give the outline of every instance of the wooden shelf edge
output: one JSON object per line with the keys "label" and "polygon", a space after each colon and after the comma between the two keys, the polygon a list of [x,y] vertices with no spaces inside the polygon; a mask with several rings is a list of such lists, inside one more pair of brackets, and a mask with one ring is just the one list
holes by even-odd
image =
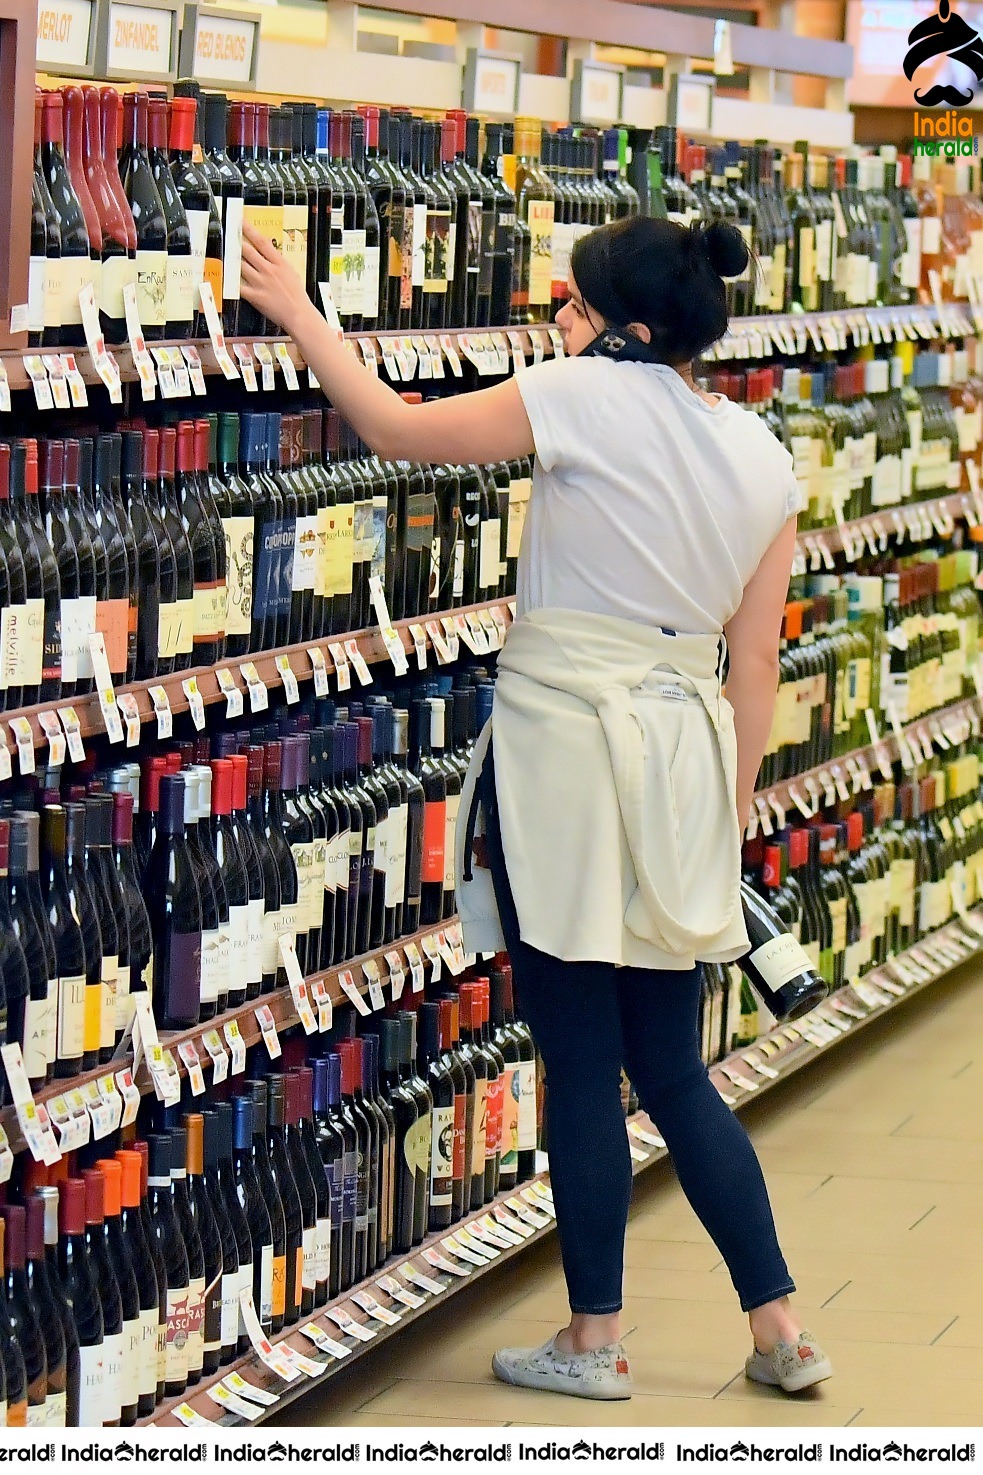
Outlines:
{"label": "wooden shelf edge", "polygon": [[[400,1323],[390,1328],[372,1323],[378,1334],[370,1344],[341,1337],[352,1353],[343,1362],[329,1361],[321,1375],[285,1385],[251,1352],[194,1387],[183,1397],[170,1399],[141,1423],[175,1427],[181,1426],[172,1409],[185,1402],[212,1421],[226,1426],[249,1427],[244,1420],[228,1415],[213,1419],[217,1407],[207,1396],[207,1391],[232,1372],[249,1373],[255,1382],[280,1394],[278,1402],[252,1422],[260,1423],[355,1362],[427,1314],[431,1309],[520,1254],[526,1247],[542,1241],[555,1228],[552,1220],[519,1245],[504,1250],[491,1264],[472,1268],[466,1280],[441,1273],[424,1261],[420,1269],[446,1286],[441,1296],[428,1295],[425,1305],[412,1311],[396,1306],[377,1285],[381,1277],[396,1274],[402,1264],[418,1262],[426,1248],[438,1245],[449,1234],[482,1218],[516,1192],[508,1191],[489,1205],[447,1229],[432,1234],[411,1254],[392,1259],[382,1269],[301,1321],[278,1338],[318,1361],[315,1347],[300,1333],[300,1327],[323,1319],[328,1309],[343,1306],[356,1321],[371,1321],[350,1298],[356,1291],[368,1289],[389,1309],[399,1309]],[[860,1019],[840,1016],[850,1027],[823,1046],[812,1044],[801,1035],[796,1045],[783,1033],[788,1028],[798,1033],[806,1027],[805,1020],[791,1026],[779,1026],[751,1044],[743,1046],[709,1069],[712,1078],[735,1111],[754,1101],[871,1024],[935,983],[953,974],[983,951],[983,940],[974,934],[972,940],[964,935],[957,920],[951,921],[913,946],[915,952],[957,934],[970,949],[961,959],[919,982],[906,986],[902,995],[889,995],[889,1003],[871,1008],[862,1002],[849,983],[818,1007],[822,1014],[835,1008],[834,1000],[865,1011]],[[724,1074],[730,1068],[748,1073],[747,1055],[761,1053],[761,1043],[778,1045],[779,1053],[766,1061],[774,1076],[755,1077],[756,1090],[741,1089]],[[667,1150],[635,1141],[632,1145],[648,1154],[645,1160],[632,1162],[633,1176],[668,1158]],[[629,1123],[657,1136],[657,1131],[643,1112],[632,1117]],[[876,986],[888,970],[886,964],[865,975],[862,984]],[[549,1182],[548,1170],[528,1181]],[[338,1329],[330,1322],[323,1328],[338,1339]],[[983,906],[972,913],[983,924]],[[902,961],[911,956],[912,949],[898,955]]]}
{"label": "wooden shelf edge", "polygon": [[[252,661],[263,683],[271,690],[284,686],[276,662],[285,655],[298,682],[312,681],[315,672],[308,651],[318,649],[322,652],[329,675],[336,669],[328,646],[355,640],[366,664],[378,664],[390,659],[379,627],[373,627],[329,636],[256,654],[230,658],[209,666],[195,667],[155,680],[120,686],[116,691],[117,700],[131,694],[136,701],[142,726],[156,722],[156,714],[150,692],[153,687],[164,686],[174,716],[190,711],[189,701],[182,683],[194,678],[206,707],[227,699],[218,682],[218,671],[231,671],[238,691],[248,697],[241,668]],[[23,717],[30,721],[36,751],[45,748],[49,741],[40,723],[40,714],[73,708],[79,718],[82,740],[106,736],[99,698],[93,693],[78,698],[40,704],[0,714],[0,735],[11,753],[16,755],[16,743],[6,727],[15,719]],[[414,645],[409,627],[432,620],[496,610],[511,624],[511,595],[431,615],[414,616],[394,623],[394,627],[408,656],[414,657]],[[361,689],[355,676],[351,691]]]}

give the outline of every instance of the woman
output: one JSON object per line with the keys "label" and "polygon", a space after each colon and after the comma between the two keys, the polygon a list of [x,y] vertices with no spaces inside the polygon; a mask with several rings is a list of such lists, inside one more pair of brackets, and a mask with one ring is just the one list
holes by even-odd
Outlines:
{"label": "woman", "polygon": [[[696,386],[691,363],[727,330],[725,278],[748,269],[747,247],[733,227],[635,219],[600,229],[578,242],[572,257],[569,301],[557,317],[567,355],[477,393],[412,407],[358,364],[310,303],[299,280],[266,240],[246,230],[242,290],[261,313],[284,324],[336,408],[383,458],[427,462],[489,462],[537,454],[535,482],[519,559],[517,618],[500,657],[493,722],[478,742],[462,801],[458,840],[459,901],[470,951],[509,948],[520,1005],[544,1059],[548,1082],[550,1175],[571,1310],[570,1323],[543,1347],[497,1352],[492,1369],[503,1382],[597,1399],[629,1398],[632,1382],[620,1336],[623,1254],[632,1178],[620,1093],[622,1065],[667,1145],[684,1192],[727,1263],[755,1339],[746,1376],[793,1393],[831,1376],[830,1363],[788,1303],[794,1287],[781,1254],[761,1170],[746,1134],[711,1084],[698,1052],[699,963],[737,959],[748,947],[739,900],[740,840],[770,727],[778,674],[778,641],[800,502],[790,457],[756,416]],[[727,698],[720,681],[728,648]]]}

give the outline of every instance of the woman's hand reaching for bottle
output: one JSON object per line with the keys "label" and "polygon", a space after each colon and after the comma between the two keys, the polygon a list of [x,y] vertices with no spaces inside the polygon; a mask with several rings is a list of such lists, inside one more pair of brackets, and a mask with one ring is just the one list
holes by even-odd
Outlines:
{"label": "woman's hand reaching for bottle", "polygon": [[316,312],[307,295],[306,286],[272,241],[246,223],[243,228],[241,293],[257,311],[295,338],[297,325],[307,312]]}

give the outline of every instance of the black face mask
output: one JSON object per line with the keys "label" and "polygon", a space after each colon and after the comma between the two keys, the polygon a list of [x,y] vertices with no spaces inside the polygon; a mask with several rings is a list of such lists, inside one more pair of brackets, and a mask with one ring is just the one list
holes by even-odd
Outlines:
{"label": "black face mask", "polygon": [[609,325],[603,329],[591,343],[582,351],[580,356],[601,356],[620,362],[638,362],[654,364],[662,362],[650,346],[627,329]]}

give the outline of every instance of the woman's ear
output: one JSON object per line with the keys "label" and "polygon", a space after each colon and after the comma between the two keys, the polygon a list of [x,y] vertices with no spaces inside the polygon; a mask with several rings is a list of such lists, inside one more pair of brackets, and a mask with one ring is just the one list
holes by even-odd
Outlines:
{"label": "woman's ear", "polygon": [[652,340],[651,330],[646,324],[638,322],[634,322],[627,325],[629,331],[635,335],[639,340],[646,344],[650,344]]}

